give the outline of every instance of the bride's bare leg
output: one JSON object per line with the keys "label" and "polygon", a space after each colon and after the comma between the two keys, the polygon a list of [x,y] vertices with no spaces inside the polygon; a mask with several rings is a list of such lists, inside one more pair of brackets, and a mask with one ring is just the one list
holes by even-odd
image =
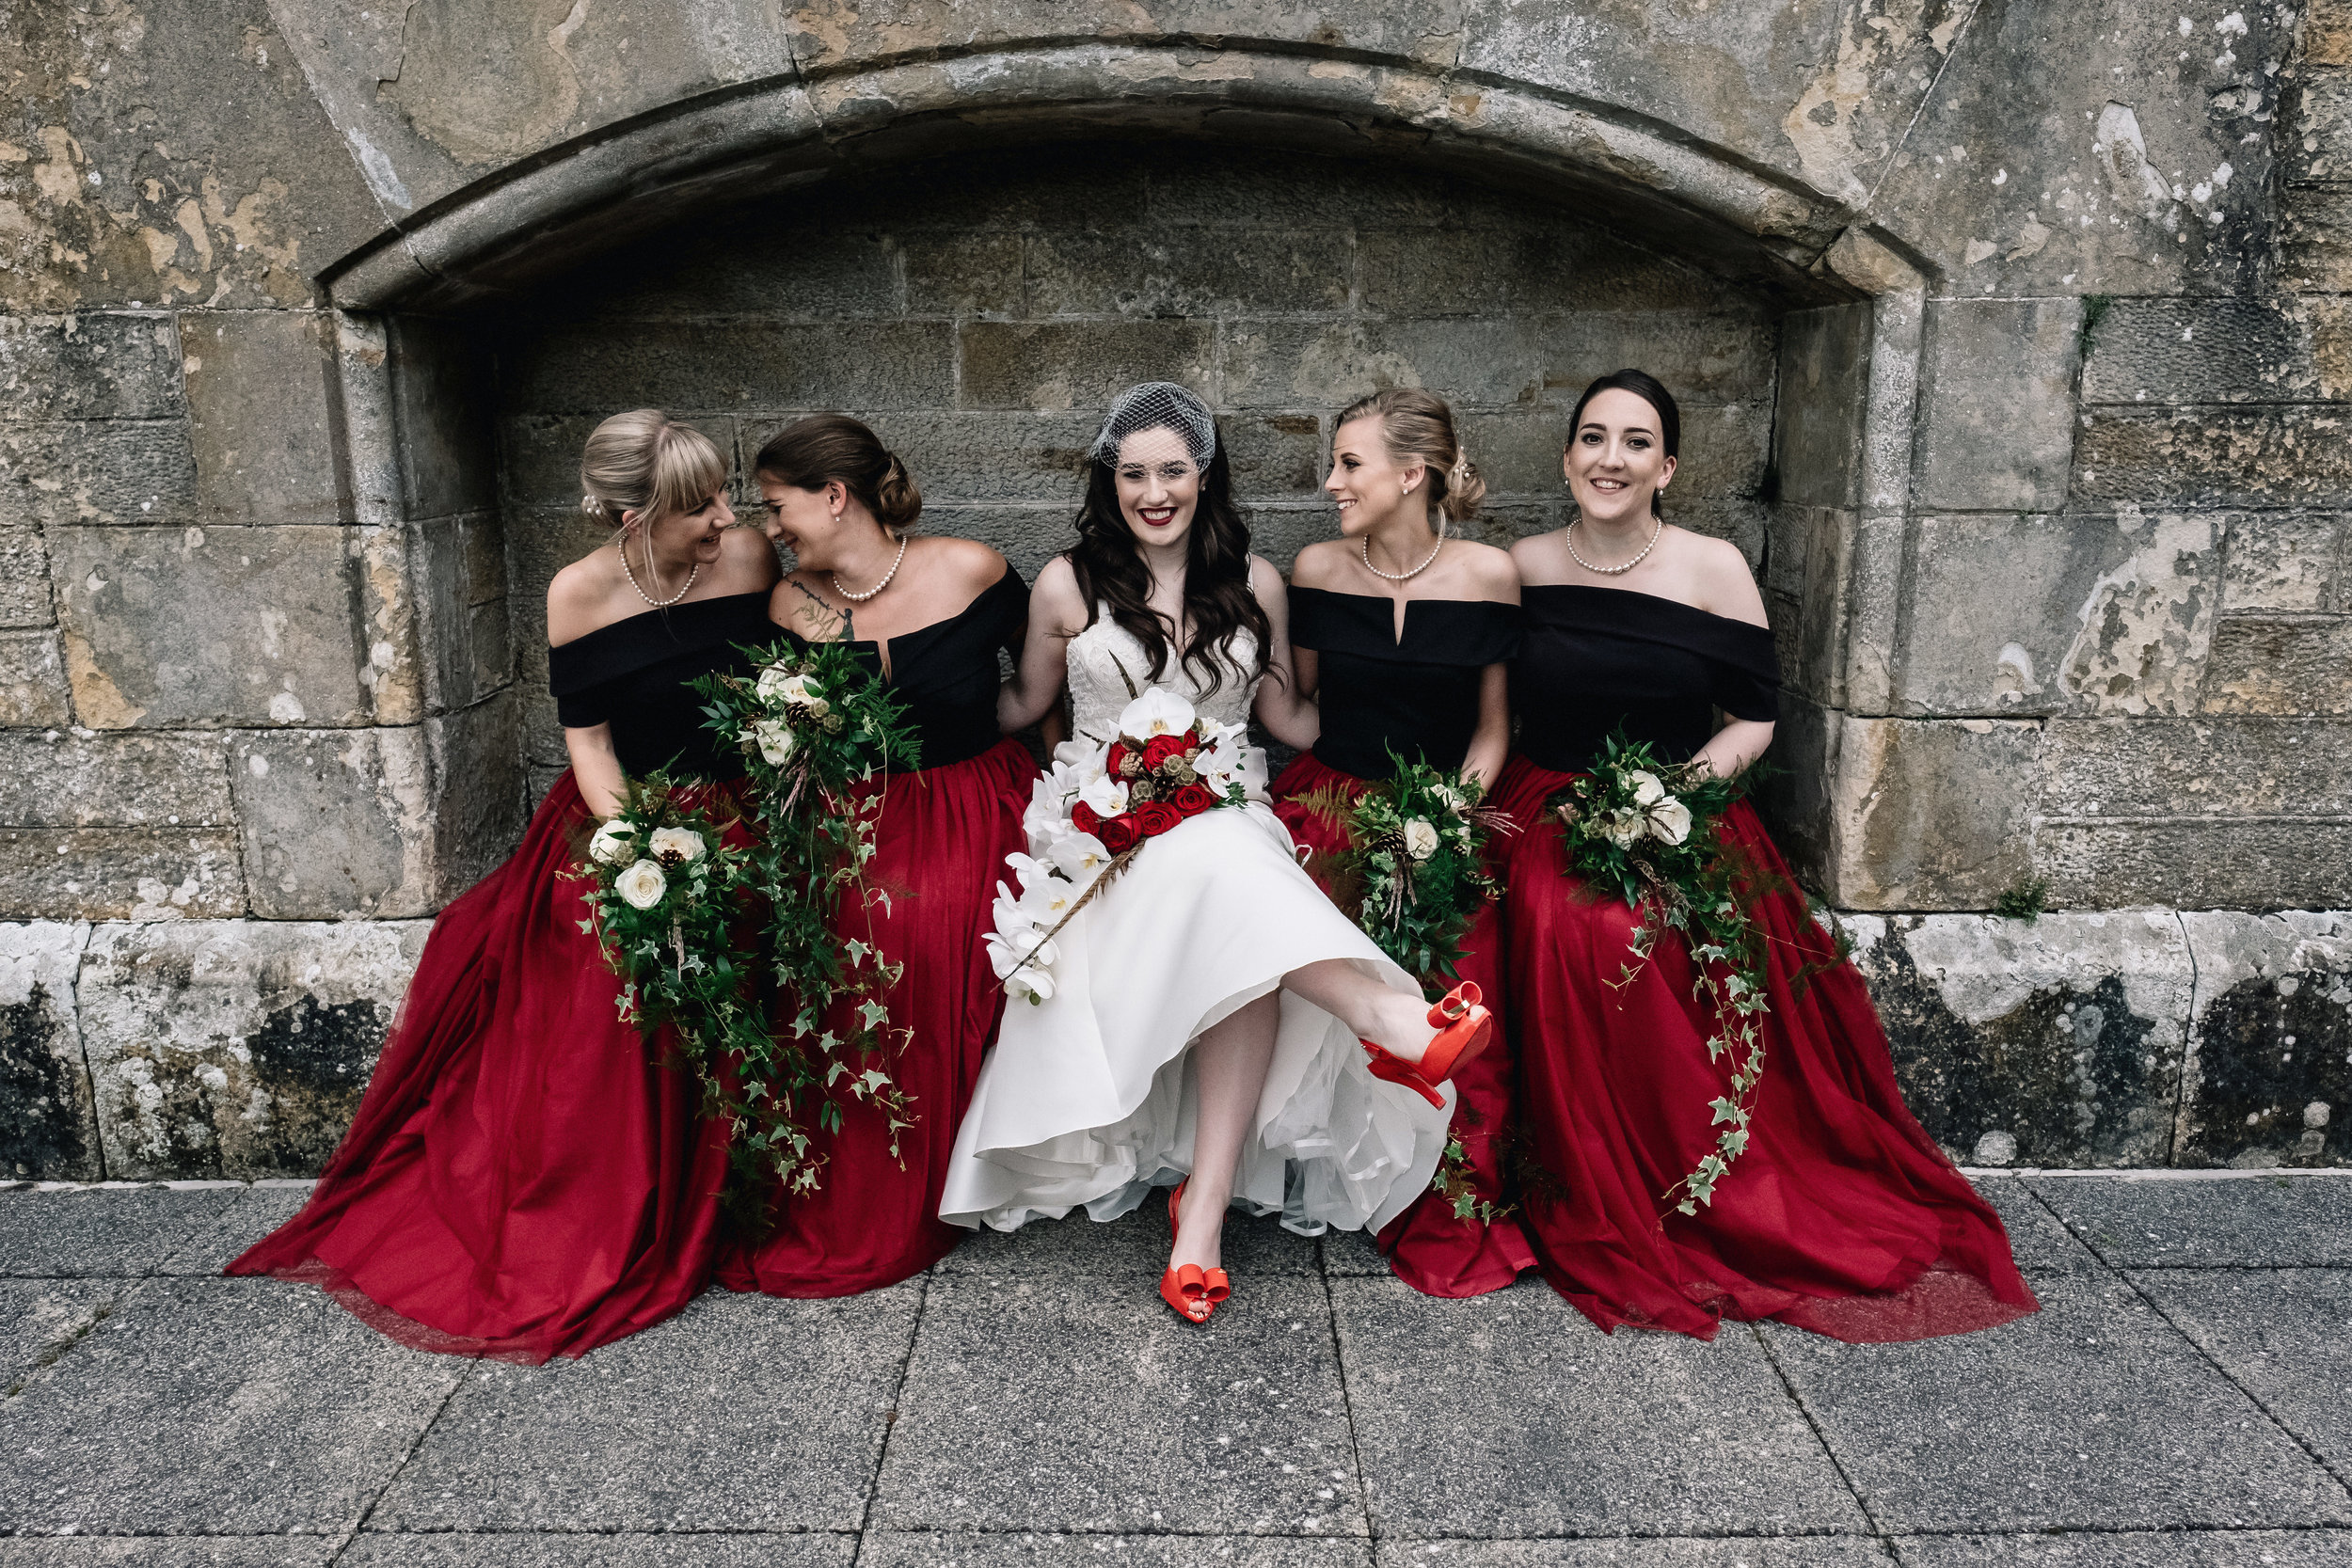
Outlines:
{"label": "bride's bare leg", "polygon": [[1344,959],[1327,959],[1306,965],[1284,975],[1282,986],[1341,1020],[1351,1031],[1409,1062],[1417,1062],[1425,1054],[1436,1032],[1427,1021],[1427,1002],[1391,989],[1361,973]]}
{"label": "bride's bare leg", "polygon": [[1180,1241],[1171,1252],[1170,1266],[1194,1264],[1205,1269],[1221,1266],[1221,1227],[1232,1192],[1238,1160],[1261,1098],[1276,1042],[1279,993],[1269,993],[1236,1011],[1201,1035],[1191,1049],[1199,1098],[1192,1173],[1179,1209]]}

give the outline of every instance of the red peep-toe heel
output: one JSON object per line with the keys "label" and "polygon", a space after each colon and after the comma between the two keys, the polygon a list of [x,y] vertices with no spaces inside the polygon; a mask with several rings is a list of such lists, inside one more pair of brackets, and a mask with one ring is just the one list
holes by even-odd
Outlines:
{"label": "red peep-toe heel", "polygon": [[1445,1103],[1438,1086],[1484,1052],[1493,1037],[1493,1015],[1481,1005],[1482,993],[1477,984],[1466,981],[1456,986],[1429,1009],[1427,1020],[1438,1031],[1419,1063],[1406,1061],[1372,1041],[1362,1040],[1373,1076],[1411,1089],[1440,1109]]}
{"label": "red peep-toe heel", "polygon": [[[1229,1275],[1222,1268],[1203,1270],[1196,1265],[1188,1264],[1165,1271],[1159,1289],[1161,1296],[1186,1322],[1205,1324],[1215,1308],[1231,1294]],[[1183,1192],[1188,1181],[1188,1178],[1170,1191],[1168,1205],[1172,1242],[1181,1233],[1177,1209]]]}

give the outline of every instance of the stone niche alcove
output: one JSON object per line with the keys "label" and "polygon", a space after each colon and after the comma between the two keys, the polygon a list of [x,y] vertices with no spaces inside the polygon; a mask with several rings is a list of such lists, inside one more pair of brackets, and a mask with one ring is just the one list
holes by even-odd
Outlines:
{"label": "stone niche alcove", "polygon": [[[395,316],[389,326],[412,493],[437,465],[468,520],[452,562],[474,576],[451,593],[436,679],[484,689],[512,669],[512,753],[447,777],[457,795],[512,790],[517,754],[533,800],[564,762],[545,679],[544,588],[554,570],[605,540],[579,511],[578,452],[597,419],[645,404],[691,420],[736,457],[739,483],[765,436],[799,414],[834,408],[865,418],[907,461],[926,494],[925,528],[993,543],[1028,578],[1070,539],[1085,450],[1107,398],[1137,379],[1174,379],[1200,390],[1219,413],[1260,551],[1279,566],[1336,524],[1320,488],[1334,415],[1349,399],[1386,385],[1422,385],[1450,399],[1490,488],[1476,535],[1499,544],[1566,520],[1559,457],[1568,408],[1590,377],[1629,364],[1658,373],[1683,404],[1683,466],[1669,497],[1674,521],[1736,541],[1766,577],[1791,684],[1781,824],[1809,873],[1820,871],[1821,744],[1843,615],[1841,539],[1851,529],[1869,307],[1841,288],[1766,266],[1711,271],[1600,206],[1412,166],[1185,141],[1108,141],[971,152],[827,178],[734,205],[711,205],[550,276],[453,317]],[[518,819],[504,800],[448,808],[480,824]]]}

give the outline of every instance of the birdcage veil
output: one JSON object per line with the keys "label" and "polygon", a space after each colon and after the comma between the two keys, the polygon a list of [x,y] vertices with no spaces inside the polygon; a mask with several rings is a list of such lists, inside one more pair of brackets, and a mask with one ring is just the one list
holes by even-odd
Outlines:
{"label": "birdcage veil", "polygon": [[[1124,447],[1131,461],[1140,456],[1146,461],[1188,460],[1196,469],[1205,469],[1216,453],[1217,441],[1214,417],[1200,399],[1183,386],[1167,382],[1148,382],[1130,388],[1112,402],[1089,453],[1091,460],[1117,467]],[[1128,438],[1139,432],[1168,431],[1177,438],[1162,444],[1168,450],[1142,454],[1128,447]]]}

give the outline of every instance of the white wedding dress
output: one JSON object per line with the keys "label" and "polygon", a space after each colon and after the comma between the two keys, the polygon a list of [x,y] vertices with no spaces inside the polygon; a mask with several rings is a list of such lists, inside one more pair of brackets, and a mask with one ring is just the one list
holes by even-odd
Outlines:
{"label": "white wedding dress", "polygon": [[[1262,756],[1250,805],[1208,810],[1154,840],[1056,937],[1055,993],[1041,1004],[1009,999],[998,1040],[985,1062],[946,1172],[941,1215],[951,1224],[1006,1229],[1084,1207],[1095,1220],[1114,1220],[1190,1170],[1198,1100],[1188,1047],[1203,1031],[1278,987],[1283,974],[1316,960],[1338,958],[1413,997],[1421,989],[1334,906],[1298,865],[1289,833],[1263,802]],[[1371,1075],[1356,1036],[1335,1017],[1284,990],[1273,1062],[1236,1174],[1234,1204],[1311,1235],[1327,1227],[1378,1229],[1427,1189],[1446,1139],[1453,1090],[1446,1110]],[[1151,667],[1147,650],[1104,611],[1068,645],[1068,675],[1077,731],[1096,744],[1106,740]],[[1246,721],[1256,684],[1230,671],[1218,690],[1205,693],[1173,656],[1156,684],[1191,702],[1201,716],[1232,725]],[[1247,662],[1255,649],[1245,632],[1233,649]]]}

